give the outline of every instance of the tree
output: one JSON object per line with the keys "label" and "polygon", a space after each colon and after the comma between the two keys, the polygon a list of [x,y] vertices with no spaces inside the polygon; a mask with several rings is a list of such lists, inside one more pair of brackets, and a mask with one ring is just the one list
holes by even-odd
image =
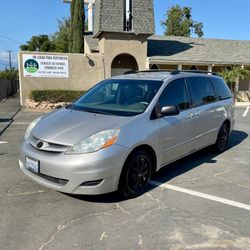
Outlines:
{"label": "tree", "polygon": [[220,76],[224,78],[225,82],[230,85],[232,90],[233,88],[232,86],[235,84],[234,90],[237,91],[238,91],[239,80],[241,79],[244,80],[249,78],[250,76],[250,71],[246,69],[241,67],[242,66],[233,66],[232,69],[226,69],[220,73],[219,74]]}
{"label": "tree", "polygon": [[50,52],[54,50],[55,46],[53,42],[49,37],[48,35],[40,35],[38,36],[32,36],[32,37],[27,43],[20,46],[20,49],[23,51],[37,51],[46,52]]}
{"label": "tree", "polygon": [[198,37],[202,37],[204,35],[203,30],[203,25],[201,22],[197,22],[192,19],[191,13],[192,9],[189,7],[185,7],[181,8],[178,4],[168,9],[167,13],[166,14],[166,19],[165,21],[161,21],[161,23],[165,29],[165,35],[172,36],[179,36],[190,37],[192,33],[195,33]]}
{"label": "tree", "polygon": [[85,18],[84,11],[84,1],[82,0],[72,0],[71,5],[71,28],[70,47],[70,52],[73,53],[84,53],[84,42],[83,38],[84,32],[84,22]]}
{"label": "tree", "polygon": [[55,46],[54,52],[62,52],[67,53],[69,52],[70,40],[71,25],[70,18],[65,18],[62,20],[58,20],[58,31],[53,34],[52,36],[52,40]]}
{"label": "tree", "polygon": [[0,69],[0,79],[18,79],[18,70],[14,68],[10,69],[12,70],[8,69],[4,70],[1,71]]}

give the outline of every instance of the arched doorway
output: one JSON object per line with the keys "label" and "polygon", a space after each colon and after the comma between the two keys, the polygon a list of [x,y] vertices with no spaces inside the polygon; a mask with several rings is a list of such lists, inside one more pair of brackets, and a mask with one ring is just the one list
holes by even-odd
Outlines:
{"label": "arched doorway", "polygon": [[132,71],[138,71],[138,65],[136,59],[132,56],[128,54],[119,54],[121,55],[117,55],[113,60],[111,66],[111,76],[114,76],[124,74],[125,72]]}

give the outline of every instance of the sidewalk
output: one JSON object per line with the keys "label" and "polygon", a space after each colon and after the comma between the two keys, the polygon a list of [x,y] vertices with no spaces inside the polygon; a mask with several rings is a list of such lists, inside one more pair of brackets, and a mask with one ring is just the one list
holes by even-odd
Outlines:
{"label": "sidewalk", "polygon": [[0,136],[8,127],[13,121],[14,116],[18,113],[21,107],[20,104],[20,100],[19,93],[18,93],[13,96],[5,100],[0,102]]}

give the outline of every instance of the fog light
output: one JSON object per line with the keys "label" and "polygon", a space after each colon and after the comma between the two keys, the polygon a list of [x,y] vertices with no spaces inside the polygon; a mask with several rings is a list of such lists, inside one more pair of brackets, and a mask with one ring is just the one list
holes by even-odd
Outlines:
{"label": "fog light", "polygon": [[81,184],[80,187],[87,186],[97,186],[102,183],[100,182],[103,182],[103,179],[99,179],[101,180],[88,181]]}

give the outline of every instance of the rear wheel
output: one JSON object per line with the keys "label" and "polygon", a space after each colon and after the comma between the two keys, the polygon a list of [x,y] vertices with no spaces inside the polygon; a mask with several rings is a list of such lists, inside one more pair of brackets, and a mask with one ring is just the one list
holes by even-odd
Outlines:
{"label": "rear wheel", "polygon": [[127,160],[124,166],[121,176],[119,186],[119,190],[124,197],[129,198],[133,198],[138,196],[142,194],[145,190],[147,186],[151,176],[152,170],[152,164],[151,160],[149,156],[145,151],[139,150],[132,154]]}
{"label": "rear wheel", "polygon": [[218,134],[217,140],[214,146],[215,146],[216,151],[219,153],[221,153],[225,151],[226,149],[227,143],[228,145],[230,130],[229,132],[229,127],[225,122],[221,127]]}

